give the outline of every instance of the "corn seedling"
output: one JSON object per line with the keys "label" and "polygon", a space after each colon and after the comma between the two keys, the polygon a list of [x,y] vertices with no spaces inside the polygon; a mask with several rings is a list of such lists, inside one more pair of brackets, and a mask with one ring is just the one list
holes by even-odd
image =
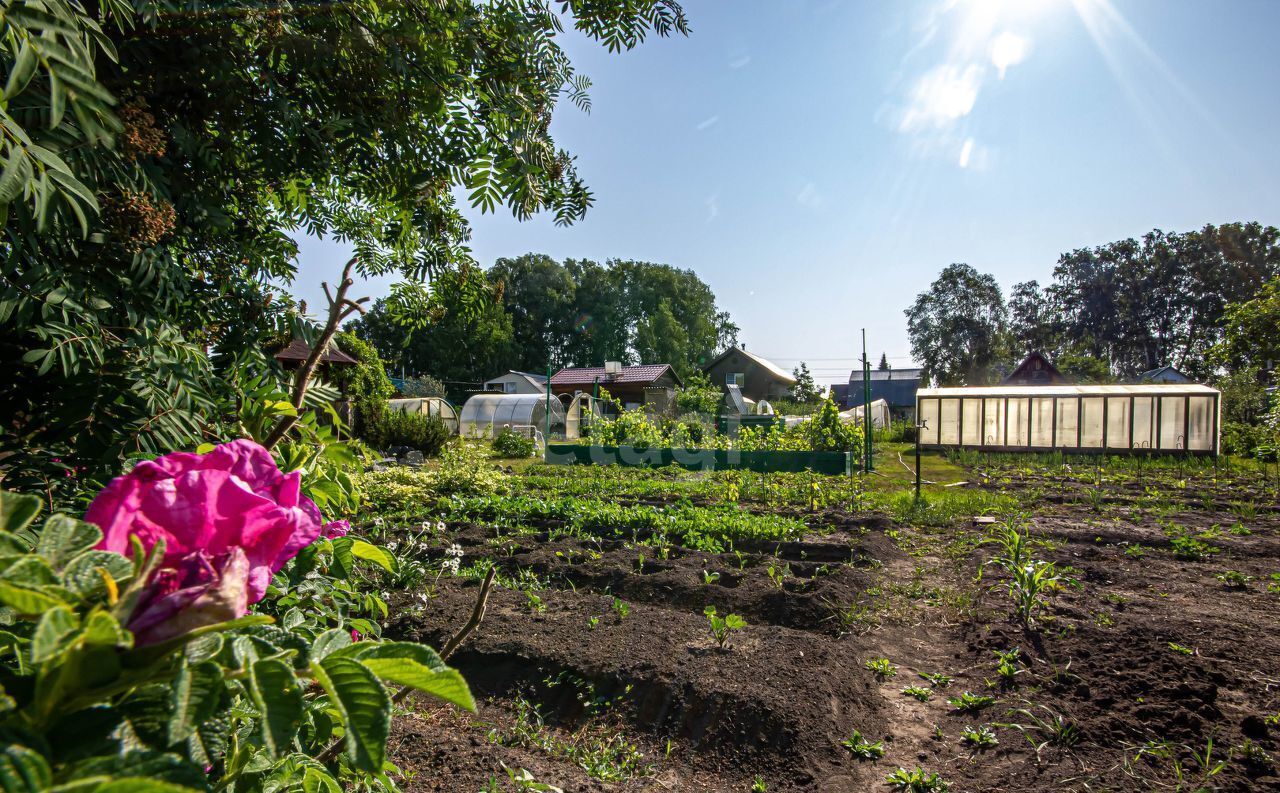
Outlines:
{"label": "corn seedling", "polygon": [[764,779],[758,775],[753,778],[751,789],[751,793],[767,793],[767,785]]}
{"label": "corn seedling", "polygon": [[719,649],[725,649],[732,632],[743,629],[747,624],[741,616],[734,614],[726,614],[723,618],[717,615],[715,607],[709,605],[704,609],[704,613],[709,619],[711,635],[716,642]]}
{"label": "corn seedling", "polygon": [[929,773],[918,767],[910,771],[901,767],[886,777],[886,783],[891,789],[900,793],[943,793],[949,790],[949,785],[936,773]]}
{"label": "corn seedling", "polygon": [[1046,714],[1042,717],[1035,714],[1032,710],[1025,708],[1011,710],[1009,714],[1023,717],[1027,723],[1010,723],[998,725],[1018,730],[1028,741],[1034,749],[1038,759],[1045,747],[1052,746],[1064,749],[1070,749],[1079,743],[1082,737],[1079,729],[1062,715],[1044,706],[1039,707]]}
{"label": "corn seedling", "polygon": [[841,746],[845,748],[855,757],[861,760],[877,760],[884,756],[885,750],[881,741],[873,742],[868,741],[856,728],[852,733],[850,738],[841,742]]}
{"label": "corn seedling", "polygon": [[870,659],[865,662],[865,667],[876,675],[881,680],[886,680],[895,676],[897,672],[897,667],[890,662],[888,658],[879,657]]}
{"label": "corn seedling", "polygon": [[999,742],[994,729],[987,725],[965,727],[961,732],[961,738],[963,742],[980,751],[995,747]]}
{"label": "corn seedling", "polygon": [[1190,656],[1194,654],[1194,650],[1192,648],[1173,642],[1168,642],[1169,649],[1179,654]]}
{"label": "corn seedling", "polygon": [[903,688],[901,694],[912,697],[922,702],[926,702],[930,700],[932,696],[932,689],[924,687],[912,685]]}
{"label": "corn seedling", "polygon": [[979,695],[967,691],[958,696],[947,699],[948,703],[955,711],[965,713],[975,713],[985,709],[995,703],[995,698],[987,695]]}

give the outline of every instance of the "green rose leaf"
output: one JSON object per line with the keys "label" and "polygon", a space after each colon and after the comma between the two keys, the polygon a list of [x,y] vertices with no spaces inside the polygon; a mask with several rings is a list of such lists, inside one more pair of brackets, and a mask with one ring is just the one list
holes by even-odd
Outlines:
{"label": "green rose leaf", "polygon": [[385,759],[385,747],[390,725],[391,702],[387,693],[372,671],[356,661],[349,658],[331,656],[311,665],[313,674],[329,694],[333,706],[337,709],[345,728],[346,754],[351,763],[359,769],[373,773],[379,773]]}
{"label": "green rose leaf", "polygon": [[392,642],[377,644],[371,642],[355,657],[381,679],[419,690],[473,712],[475,711],[475,703],[466,681],[458,671],[447,666],[433,648],[412,643]]}
{"label": "green rose leaf", "polygon": [[51,770],[43,757],[29,748],[17,745],[8,745],[0,754],[0,789],[10,793],[42,793],[50,788],[52,781]]}
{"label": "green rose leaf", "polygon": [[224,693],[223,675],[220,667],[210,662],[183,664],[174,681],[171,700],[172,713],[166,727],[170,744],[186,740],[194,734],[202,724],[214,716]]}
{"label": "green rose leaf", "polygon": [[40,534],[35,551],[48,560],[55,569],[59,569],[81,553],[94,547],[102,538],[102,532],[97,526],[62,514],[54,514],[46,520]]}
{"label": "green rose leaf", "polygon": [[291,668],[280,659],[267,659],[254,662],[250,668],[250,694],[262,715],[260,726],[264,747],[274,759],[281,757],[289,752],[303,715],[304,705],[301,687]]}
{"label": "green rose leaf", "polygon": [[33,635],[30,650],[32,664],[39,664],[56,656],[68,646],[76,635],[80,626],[79,618],[69,607],[60,606],[46,611],[40,620]]}
{"label": "green rose leaf", "polygon": [[32,523],[41,510],[41,501],[37,496],[19,494],[8,491],[0,491],[0,530],[16,534],[20,532]]}

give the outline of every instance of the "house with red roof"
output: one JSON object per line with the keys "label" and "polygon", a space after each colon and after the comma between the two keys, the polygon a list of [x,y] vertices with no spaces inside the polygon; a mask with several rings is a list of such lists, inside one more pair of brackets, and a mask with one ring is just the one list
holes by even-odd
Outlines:
{"label": "house with red roof", "polygon": [[571,397],[578,393],[607,392],[627,408],[650,405],[664,411],[674,399],[676,389],[682,386],[682,382],[671,366],[667,364],[624,366],[614,363],[609,363],[601,367],[583,367],[565,368],[553,374],[550,382],[552,391],[555,395]]}

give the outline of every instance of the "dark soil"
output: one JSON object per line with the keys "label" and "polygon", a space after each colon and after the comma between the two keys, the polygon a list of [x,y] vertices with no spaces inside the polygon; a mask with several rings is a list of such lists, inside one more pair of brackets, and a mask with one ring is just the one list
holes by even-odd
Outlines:
{"label": "dark soil", "polygon": [[[991,566],[975,581],[987,553],[971,527],[926,531],[895,525],[881,517],[828,513],[809,520],[821,530],[804,542],[739,547],[740,555],[703,553],[674,545],[665,553],[620,542],[510,537],[500,553],[494,529],[467,526],[453,536],[472,558],[493,555],[505,573],[527,568],[548,584],[533,602],[525,592],[495,588],[483,625],[450,662],[462,670],[482,703],[475,717],[423,701],[394,727],[393,761],[410,774],[405,789],[451,791],[516,790],[503,768],[526,769],[539,781],[571,791],[747,791],[758,776],[770,791],[886,791],[885,776],[899,767],[935,770],[957,791],[1175,790],[1179,763],[1185,790],[1280,790],[1276,765],[1243,756],[1247,742],[1280,759],[1280,729],[1265,718],[1280,711],[1280,595],[1267,592],[1268,575],[1280,571],[1280,515],[1268,504],[1233,535],[1235,497],[1173,486],[1160,514],[1142,506],[1156,484],[1126,482],[1104,488],[1104,499],[1088,501],[1089,482],[1005,477],[986,487],[1051,489],[1032,519],[1038,557],[1068,566],[1078,585],[1059,594],[1042,625],[1030,631],[1013,620],[1010,601]],[[606,735],[634,745],[648,771],[620,782],[601,782],[584,771],[582,758],[515,739],[517,702],[535,703],[544,719],[542,738],[568,744]],[[473,580],[447,579],[424,609],[408,594],[395,595],[389,634],[439,645],[468,617],[478,588]],[[1218,526],[1206,541],[1219,550],[1201,562],[1174,558],[1166,531],[1171,521],[1195,533]],[[708,605],[748,620],[724,650],[714,645],[703,610]],[[855,730],[885,746],[882,760],[858,760],[839,744]],[[955,679],[924,703],[900,693],[905,685],[929,686],[918,674],[939,672]],[[945,701],[965,691],[994,696],[997,703],[976,714],[958,714]],[[962,728],[993,724],[1000,744],[982,753],[961,741]],[[1019,674],[1000,682],[995,651],[1020,650]],[[879,681],[864,664],[883,656],[897,666],[896,677]],[[1253,577],[1243,589],[1233,589],[1214,576],[1229,569]],[[1210,776],[1197,760],[1212,741],[1212,762],[1228,761]],[[1055,744],[1054,718],[1073,728]],[[835,616],[849,606],[862,606],[853,620]],[[617,597],[629,610],[624,618],[613,608]]]}

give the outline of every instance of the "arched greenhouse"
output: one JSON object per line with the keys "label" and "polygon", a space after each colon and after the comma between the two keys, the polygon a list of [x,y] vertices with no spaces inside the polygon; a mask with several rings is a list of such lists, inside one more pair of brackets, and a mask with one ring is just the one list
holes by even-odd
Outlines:
{"label": "arched greenhouse", "polygon": [[544,434],[547,428],[548,406],[550,407],[550,433],[552,437],[563,437],[565,432],[565,411],[561,402],[553,397],[549,402],[544,395],[528,394],[480,393],[469,398],[462,408],[459,429],[460,435],[465,438],[483,437],[492,438],[505,427],[531,435],[533,430]]}
{"label": "arched greenhouse", "polygon": [[391,409],[407,413],[420,413],[440,417],[451,434],[459,434],[459,418],[457,410],[450,402],[440,397],[422,397],[420,398],[408,398],[392,399],[387,403]]}

